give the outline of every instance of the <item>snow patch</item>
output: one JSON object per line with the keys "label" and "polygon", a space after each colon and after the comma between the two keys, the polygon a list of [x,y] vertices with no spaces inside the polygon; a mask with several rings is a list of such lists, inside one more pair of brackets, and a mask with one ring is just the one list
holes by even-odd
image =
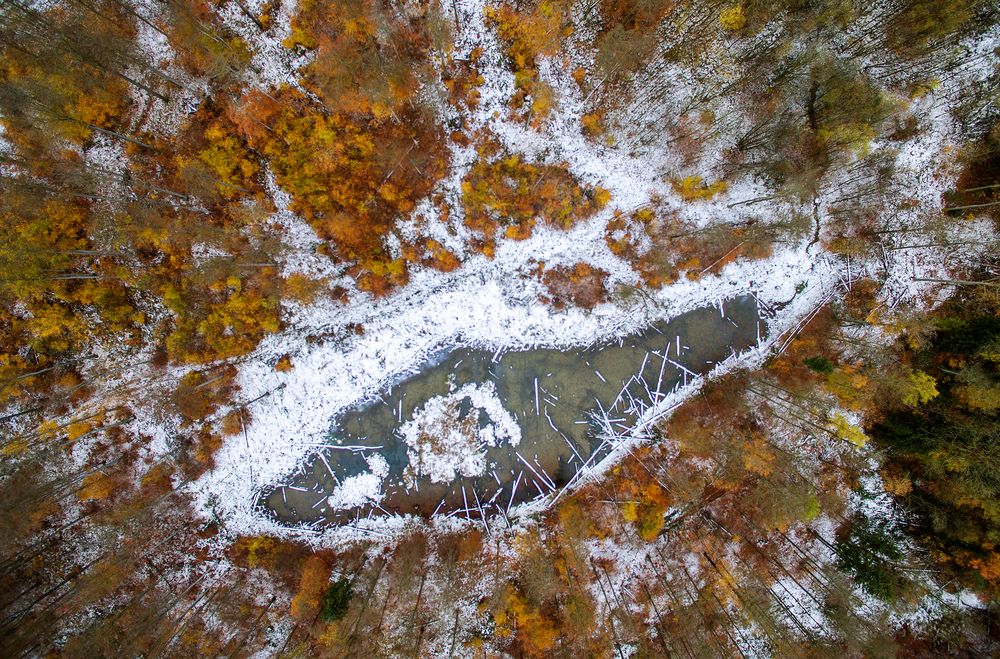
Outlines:
{"label": "snow patch", "polygon": [[347,478],[335,488],[327,500],[328,505],[335,510],[342,510],[359,507],[372,502],[377,503],[381,500],[382,496],[381,486],[383,481],[389,472],[389,465],[382,456],[377,454],[373,454],[365,458],[371,471]]}
{"label": "snow patch", "polygon": [[515,419],[503,406],[492,382],[467,384],[447,395],[433,397],[398,430],[407,446],[410,465],[404,476],[412,487],[419,478],[429,478],[436,483],[449,483],[459,476],[474,477],[485,473],[487,463],[486,446],[498,447],[504,442],[516,447],[521,440],[521,431]]}

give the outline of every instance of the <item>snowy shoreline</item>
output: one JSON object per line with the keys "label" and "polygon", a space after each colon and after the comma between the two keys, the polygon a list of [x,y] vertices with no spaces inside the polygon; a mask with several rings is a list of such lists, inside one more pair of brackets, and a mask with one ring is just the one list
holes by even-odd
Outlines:
{"label": "snowy shoreline", "polygon": [[[811,263],[800,250],[786,250],[765,261],[732,263],[720,275],[676,284],[650,294],[657,306],[624,308],[608,303],[587,314],[577,309],[559,315],[505,292],[490,278],[478,284],[472,276],[432,296],[415,296],[416,302],[387,311],[379,304],[370,305],[371,318],[364,335],[311,347],[305,346],[293,354],[294,370],[278,374],[270,365],[276,351],[263,345],[256,356],[241,369],[240,383],[245,397],[250,400],[271,392],[252,406],[254,421],[240,441],[227,441],[217,455],[217,467],[193,486],[203,506],[211,499],[215,513],[224,518],[229,530],[240,533],[314,534],[308,529],[289,529],[270,519],[254,507],[261,488],[274,484],[304,463],[326,437],[331,419],[339,412],[377,394],[379,390],[425,364],[427,359],[443,349],[471,347],[502,351],[543,347],[558,348],[590,345],[634,333],[652,324],[697,308],[717,306],[724,300],[749,293],[769,307],[791,302],[769,320],[770,336],[757,348],[719,365],[713,373],[759,362],[769,350],[772,341],[828,296],[837,279],[826,260]],[[358,537],[356,528],[343,527],[323,531],[323,543],[337,544]],[[675,405],[698,387],[692,383],[647,412],[654,415]],[[370,519],[361,526],[371,531],[386,532],[401,519]],[[289,349],[284,333],[274,336],[274,348]]]}
{"label": "snowy shoreline", "polygon": [[[461,182],[477,157],[475,147],[452,144],[452,169],[438,187],[453,213],[444,222],[430,203],[421,203],[398,228],[400,238],[412,238],[422,214],[425,226],[418,232],[438,240],[464,262],[451,274],[417,268],[406,287],[379,301],[359,293],[340,266],[315,253],[316,233],[288,208],[290,199],[268,171],[265,184],[278,209],[272,218],[292,250],[282,261],[282,274],[301,273],[346,287],[353,295],[347,307],[326,299],[305,308],[292,304],[283,331],[266,338],[241,364],[238,382],[254,418],[243,435],[227,439],[216,456],[216,467],[189,487],[199,514],[221,518],[231,534],[265,533],[306,535],[332,546],[370,532],[380,534],[405,521],[392,517],[365,522],[368,531],[343,527],[322,532],[284,528],[255,509],[261,488],[278,482],[305,462],[325,436],[336,413],[377,395],[379,390],[415,371],[439,352],[464,347],[495,351],[586,346],[635,333],[653,323],[748,293],[780,311],[768,320],[771,335],[760,347],[719,365],[710,375],[761,363],[781,335],[868,270],[886,269],[886,284],[879,298],[890,309],[902,299],[917,300],[934,286],[913,281],[945,271],[934,248],[892,253],[883,263],[845,263],[813,242],[783,244],[766,260],[731,262],[721,272],[605,303],[588,312],[576,308],[556,313],[538,301],[544,287],[533,274],[539,267],[570,266],[582,262],[606,271],[608,288],[642,286],[637,273],[607,247],[604,231],[616,211],[628,214],[653,202],[699,228],[717,222],[790,216],[802,208],[779,199],[748,207],[740,204],[769,194],[762,181],[738,176],[717,199],[686,203],[671,189],[670,178],[694,172],[710,180],[731,132],[742,129],[737,121],[704,142],[697,164],[684,166],[672,149],[614,147],[587,139],[580,128],[588,99],[558,60],[541,58],[538,75],[554,89],[558,104],[538,131],[506,117],[515,82],[494,31],[485,25],[482,0],[463,0],[455,5],[457,28],[455,57],[464,58],[480,47],[480,103],[468,118],[470,131],[488,130],[511,152],[541,164],[564,165],[585,186],[600,186],[611,193],[610,205],[566,232],[540,226],[527,241],[500,241],[494,259],[469,251],[463,217]],[[957,174],[942,155],[955,140],[944,87],[913,101],[912,111],[929,124],[927,131],[895,152],[901,182],[917,194],[917,205],[899,212],[892,222],[901,226],[941,207],[941,195]],[[263,80],[276,84],[293,80],[301,62],[279,46],[293,10],[287,6],[270,36],[263,35],[235,11],[227,12],[226,21],[254,47]],[[151,417],[135,421],[133,428],[154,438],[150,453],[159,456],[168,450],[169,425]],[[682,69],[664,70],[675,106],[690,96],[696,85]],[[691,395],[699,385],[691,384],[647,411],[643,424]],[[574,66],[592,67],[594,53],[582,38],[568,55]],[[815,208],[823,220],[836,201],[838,181],[829,181],[830,197],[817,199]],[[276,360],[290,354],[294,369],[284,373],[273,370]],[[976,79],[983,72],[972,66],[963,74]],[[458,116],[453,108],[441,107],[442,117]],[[611,464],[621,452],[616,450],[601,465]],[[961,84],[958,74],[945,87]],[[873,149],[897,147],[875,142]],[[738,65],[723,58],[726,68]]]}

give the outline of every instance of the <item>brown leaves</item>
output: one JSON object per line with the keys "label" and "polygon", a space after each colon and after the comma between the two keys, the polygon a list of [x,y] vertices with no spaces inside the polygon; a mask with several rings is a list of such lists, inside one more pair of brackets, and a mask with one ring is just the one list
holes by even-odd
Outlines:
{"label": "brown leaves", "polygon": [[172,400],[178,411],[186,420],[191,421],[201,419],[213,413],[217,406],[229,400],[238,389],[233,379],[236,373],[235,367],[227,366],[220,371],[210,372],[202,372],[194,371],[184,374],[173,393]]}
{"label": "brown leaves", "polygon": [[306,69],[307,81],[327,106],[337,111],[384,120],[401,111],[419,88],[421,71],[427,60],[427,52],[431,39],[426,22],[419,20],[406,21],[387,11],[379,3],[348,2],[317,3],[303,6],[293,21],[293,34],[298,42],[316,50],[315,58]]}
{"label": "brown leaves", "polygon": [[271,96],[257,89],[251,89],[237,101],[227,106],[226,111],[227,115],[241,135],[250,142],[266,139],[267,134],[272,130],[271,125],[274,120],[281,110],[281,104]]}
{"label": "brown leaves", "polygon": [[569,304],[584,308],[590,309],[607,300],[608,294],[605,283],[608,272],[602,269],[596,268],[584,262],[579,262],[572,267],[560,266],[545,271],[542,277],[544,283],[551,297],[548,301],[556,308],[561,308]]}

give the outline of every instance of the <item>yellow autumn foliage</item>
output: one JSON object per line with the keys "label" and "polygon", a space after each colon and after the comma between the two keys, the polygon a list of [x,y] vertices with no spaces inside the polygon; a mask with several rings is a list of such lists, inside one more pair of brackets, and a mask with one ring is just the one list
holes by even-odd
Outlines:
{"label": "yellow autumn foliage", "polygon": [[711,184],[704,182],[701,176],[693,175],[671,181],[672,188],[683,200],[688,201],[708,200],[727,190],[728,186],[726,182],[721,180]]}
{"label": "yellow autumn foliage", "polygon": [[746,19],[742,5],[736,4],[724,8],[720,13],[719,21],[721,26],[728,31],[735,32],[740,30],[746,25]]}
{"label": "yellow autumn foliage", "polygon": [[830,426],[832,431],[837,437],[854,445],[860,448],[865,446],[869,439],[862,429],[848,420],[843,414],[836,412],[830,420]]}
{"label": "yellow autumn foliage", "polygon": [[915,370],[907,376],[905,386],[901,400],[906,405],[914,407],[924,404],[937,397],[939,392],[936,387],[936,382],[935,378],[924,372],[919,370]]}
{"label": "yellow autumn foliage", "polygon": [[559,629],[557,623],[531,605],[517,589],[509,585],[502,592],[499,604],[492,612],[495,625],[495,634],[501,638],[509,638],[516,635],[526,655],[532,657],[546,657],[555,647],[559,638]]}

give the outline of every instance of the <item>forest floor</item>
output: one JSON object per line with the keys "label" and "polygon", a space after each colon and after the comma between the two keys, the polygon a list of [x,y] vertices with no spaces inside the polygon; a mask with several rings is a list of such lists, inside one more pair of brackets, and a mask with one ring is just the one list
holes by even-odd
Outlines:
{"label": "forest floor", "polygon": [[[13,180],[6,244],[39,252],[23,280],[10,279],[2,323],[20,343],[1,355],[12,399],[1,420],[22,432],[4,445],[13,543],[4,556],[4,583],[16,585],[5,624],[15,654],[99,655],[117,643],[132,654],[377,656],[612,656],[696,655],[731,648],[742,656],[880,655],[881,643],[917,648],[953,615],[987,629],[999,582],[1000,558],[984,525],[982,546],[957,561],[934,545],[941,526],[967,524],[915,503],[938,484],[886,438],[898,412],[918,426],[954,391],[978,414],[999,410],[979,362],[996,375],[996,343],[976,353],[973,367],[926,352],[955,319],[942,316],[955,304],[993,304],[998,228],[995,97],[1000,85],[1000,31],[993,9],[969,7],[962,24],[912,51],[894,38],[893,21],[904,15],[919,28],[935,2],[885,3],[850,10],[820,2],[788,12],[755,3],[508,3],[483,0],[351,4],[261,0],[108,3],[122,10],[120,84],[110,129],[77,122],[59,168],[33,170],[16,160],[38,140],[54,153],[65,142],[4,94],[3,174]],[[998,509],[991,471],[967,497],[962,487],[988,459],[927,450],[934,472],[973,521]],[[57,77],[33,59],[18,86],[79,85],[84,110],[96,95],[70,51]],[[46,8],[75,44],[76,13],[108,31],[117,21],[76,0]],[[704,349],[669,377],[661,323],[677,319],[667,339]],[[652,356],[669,393],[651,392],[644,360]]]}
{"label": "forest floor", "polygon": [[[768,259],[730,263],[720,272],[646,291],[628,263],[611,252],[604,239],[605,228],[617,210],[629,213],[657,199],[699,226],[746,216],[739,202],[764,196],[764,188],[748,177],[730,185],[724,195],[687,204],[673,192],[665,174],[677,165],[656,150],[609,146],[585,138],[580,123],[585,100],[562,62],[545,60],[540,67],[543,79],[557,89],[558,105],[539,130],[507,118],[506,106],[515,86],[494,33],[484,25],[482,1],[459,2],[458,58],[481,48],[481,103],[471,118],[472,127],[495,134],[508,150],[536,163],[565,164],[580,181],[609,190],[611,203],[567,232],[540,226],[528,240],[500,242],[493,258],[467,252],[462,222],[461,181],[476,157],[474,148],[452,145],[452,173],[439,185],[453,212],[446,223],[424,206],[413,213],[431,217],[419,229],[458,253],[464,264],[451,273],[418,270],[406,287],[381,299],[358,294],[347,308],[325,301],[294,310],[283,331],[268,337],[240,366],[239,384],[255,418],[242,434],[228,439],[216,457],[216,467],[192,486],[204,511],[220,517],[231,533],[302,533],[328,546],[355,539],[356,529],[330,529],[317,538],[314,531],[283,528],[255,508],[261,488],[277,483],[305,461],[327,437],[332,417],[420,367],[433,352],[471,345],[496,351],[588,345],[637,332],[651,323],[743,294],[754,294],[764,306],[780,309],[770,321],[771,335],[758,350],[723,365],[723,369],[760,363],[772,350],[779,350],[787,332],[870,269],[889,271],[881,296],[888,307],[902,299],[923,300],[934,285],[913,281],[945,276],[944,265],[933,250],[896,251],[880,263],[854,263],[828,255],[816,242],[822,227],[796,244],[778,245]],[[950,187],[957,172],[939,159],[951,142],[943,89],[928,94],[914,110],[932,127],[904,146],[895,158],[909,189],[920,195],[908,217],[941,207],[941,193]],[[592,310],[573,308],[555,311],[539,301],[545,290],[533,273],[539,264],[568,266],[583,262],[607,272],[607,288],[618,293]],[[317,240],[310,226],[288,209],[289,197],[268,177],[277,211],[272,218],[295,249],[284,256],[283,273],[301,272],[331,276],[336,284],[355,291],[354,282],[312,249]],[[278,25],[266,40],[236,12],[227,18],[254,46],[263,82],[295,69],[287,50],[275,46],[286,32],[290,9],[284,5]],[[132,427],[160,439],[151,444],[152,457],[165,450],[170,430],[160,419],[138,418]],[[790,214],[792,207],[779,199],[754,204],[753,216],[774,217]],[[708,179],[721,145],[733,136],[721,135],[708,145],[698,165]],[[273,364],[288,354],[295,368],[288,372],[276,372]],[[653,416],[679,402],[674,396],[648,412]],[[579,50],[568,55],[574,61],[590,61],[594,54]],[[384,531],[401,520],[367,520]],[[820,222],[833,199],[816,201]],[[697,389],[692,385],[678,394],[681,399]],[[683,78],[676,93],[685,95]],[[903,226],[908,216],[894,219]]]}

